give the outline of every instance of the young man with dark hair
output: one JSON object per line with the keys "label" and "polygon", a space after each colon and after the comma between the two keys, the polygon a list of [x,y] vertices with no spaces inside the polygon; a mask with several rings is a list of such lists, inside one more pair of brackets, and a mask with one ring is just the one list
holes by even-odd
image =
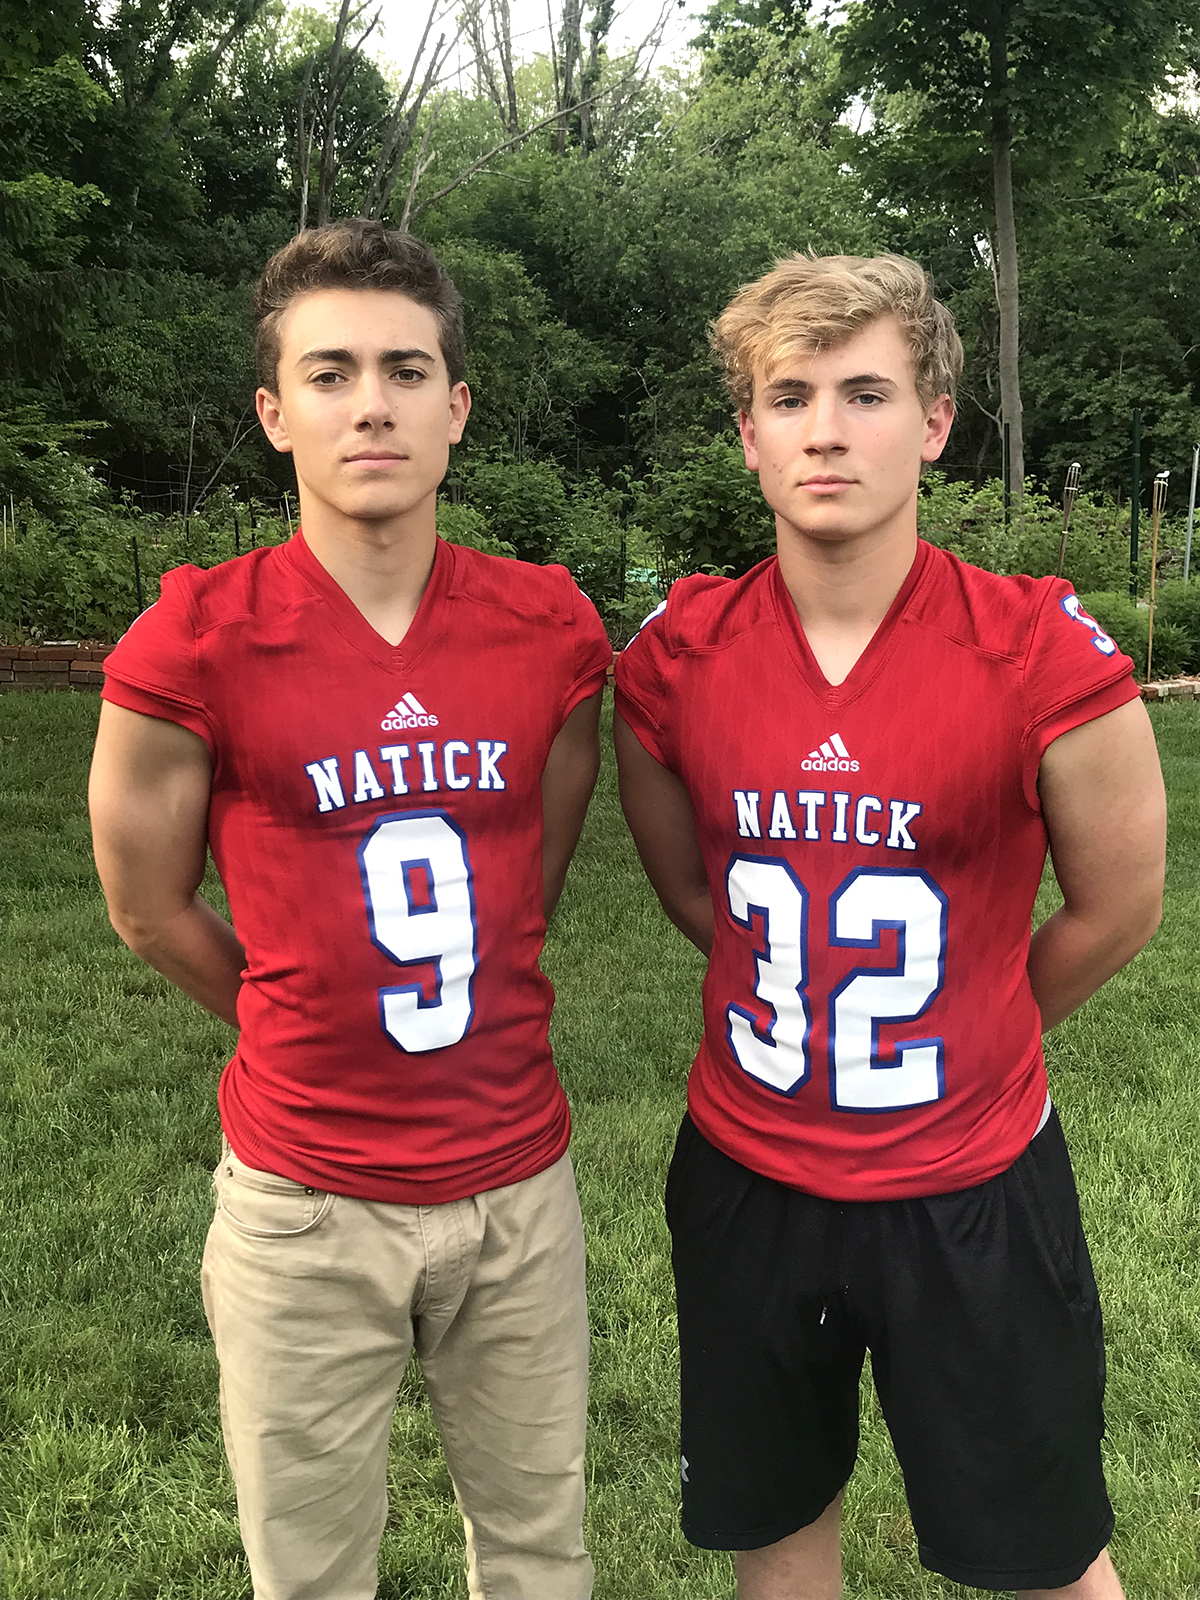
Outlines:
{"label": "young man with dark hair", "polygon": [[[702,1041],[667,1188],[681,1341],[683,1529],[698,1546],[735,1550],[741,1600],[832,1600],[841,1593],[839,1506],[857,1449],[859,1375],[866,1350],[905,1481],[923,1564],[960,1582],[1029,1595],[1115,1600],[1122,1592],[1105,1548],[1113,1525],[1100,1460],[1104,1360],[1099,1306],[1061,1129],[1048,1097],[1040,1035],[1075,1010],[1150,939],[1160,915],[1166,814],[1153,737],[1126,660],[1060,580],[989,575],[917,539],[920,465],[938,459],[950,430],[962,348],[922,269],[899,258],[799,257],[741,291],[714,327],[749,466],[776,514],[777,555],[739,579],[684,578],[619,661],[617,728],[623,802],[646,870],[669,916],[708,957]],[[1031,937],[1031,916],[1048,844],[1064,903]]]}
{"label": "young man with dark hair", "polygon": [[[96,856],[114,927],[135,952],[241,1033],[218,1094],[225,1140],[203,1270],[205,1304],[220,1363],[222,1420],[256,1600],[370,1600],[386,1511],[387,1444],[397,1386],[415,1343],[466,1525],[469,1593],[492,1600],[585,1600],[593,1575],[582,1537],[587,1331],[580,1215],[567,1148],[570,1116],[546,1040],[553,993],[537,962],[598,771],[598,709],[610,652],[598,615],[562,567],[538,568],[445,544],[435,536],[435,494],[469,411],[460,298],[437,260],[419,241],[361,219],[303,233],[270,261],[258,290],[259,418],[274,447],[293,454],[303,527],[291,541],[206,570],[178,568],[111,655],[90,787]],[[232,927],[198,895],[209,848],[230,898]]]}

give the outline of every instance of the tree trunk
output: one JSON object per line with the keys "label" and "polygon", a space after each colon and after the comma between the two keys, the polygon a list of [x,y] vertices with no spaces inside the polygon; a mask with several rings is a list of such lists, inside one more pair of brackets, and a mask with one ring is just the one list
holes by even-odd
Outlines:
{"label": "tree trunk", "polygon": [[995,290],[999,315],[999,364],[1001,435],[1004,422],[1010,425],[1010,478],[1014,500],[1022,499],[1024,475],[1023,418],[1019,379],[1019,307],[1017,242],[1012,183],[1012,128],[1008,97],[1007,6],[1002,3],[994,7],[990,38],[991,138],[995,220]]}
{"label": "tree trunk", "polygon": [[331,221],[334,188],[338,174],[336,143],[338,111],[344,87],[342,68],[343,46],[349,18],[350,0],[342,0],[327,70],[328,76],[324,107],[324,122],[318,173],[316,224],[320,228]]}

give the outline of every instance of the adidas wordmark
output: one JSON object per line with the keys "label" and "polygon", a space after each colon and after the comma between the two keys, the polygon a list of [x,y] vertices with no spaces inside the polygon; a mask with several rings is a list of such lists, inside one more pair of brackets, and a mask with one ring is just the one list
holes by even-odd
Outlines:
{"label": "adidas wordmark", "polygon": [[438,726],[437,716],[427,712],[413,693],[405,693],[381,722],[381,729],[387,732]]}
{"label": "adidas wordmark", "polygon": [[859,761],[850,758],[848,750],[839,734],[835,732],[817,748],[811,751],[801,764],[802,770],[815,771],[832,771],[855,772],[859,770]]}

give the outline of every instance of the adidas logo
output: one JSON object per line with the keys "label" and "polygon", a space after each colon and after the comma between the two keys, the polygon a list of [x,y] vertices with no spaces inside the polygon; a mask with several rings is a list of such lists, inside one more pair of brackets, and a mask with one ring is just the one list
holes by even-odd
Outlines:
{"label": "adidas logo", "polygon": [[387,732],[438,726],[437,716],[427,712],[413,693],[405,693],[381,722],[381,729]]}
{"label": "adidas logo", "polygon": [[859,762],[850,758],[848,750],[838,733],[833,733],[828,740],[822,742],[819,747],[811,751],[801,764],[802,770],[855,772],[859,770]]}

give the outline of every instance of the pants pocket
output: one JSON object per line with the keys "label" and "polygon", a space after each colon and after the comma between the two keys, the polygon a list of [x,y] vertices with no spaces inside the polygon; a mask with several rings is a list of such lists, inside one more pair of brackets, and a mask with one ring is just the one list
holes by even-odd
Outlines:
{"label": "pants pocket", "polygon": [[214,1181],[217,1213],[237,1232],[247,1237],[262,1239],[284,1239],[307,1235],[319,1227],[333,1209],[336,1196],[248,1166],[227,1149],[217,1170]]}

